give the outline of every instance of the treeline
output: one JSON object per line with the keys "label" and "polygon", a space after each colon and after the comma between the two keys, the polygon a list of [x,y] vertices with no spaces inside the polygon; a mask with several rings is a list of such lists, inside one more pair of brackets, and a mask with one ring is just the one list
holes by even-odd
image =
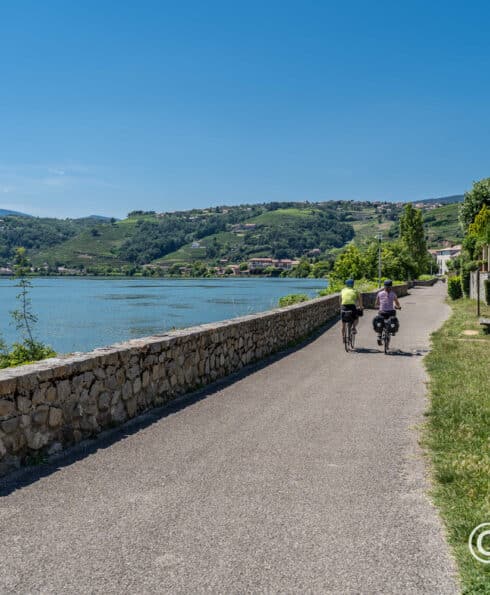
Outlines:
{"label": "treeline", "polygon": [[77,235],[83,230],[90,228],[96,229],[103,222],[99,220],[90,218],[78,219],[65,219],[6,216],[0,219],[0,262],[14,261],[15,257],[15,252],[18,247],[23,247],[29,251],[36,251],[56,246]]}
{"label": "treeline", "polygon": [[460,209],[460,223],[464,233],[463,248],[461,255],[448,264],[448,268],[454,274],[458,274],[451,281],[449,288],[451,297],[455,299],[464,296],[469,297],[470,281],[471,272],[476,270],[483,266],[488,267],[489,263],[485,258],[482,247],[490,245],[490,177],[474,183],[472,190],[466,193]]}
{"label": "treeline", "polygon": [[337,213],[332,210],[314,210],[309,217],[296,217],[284,218],[280,225],[259,225],[256,232],[246,234],[244,241],[248,254],[264,251],[269,253],[276,259],[292,258],[300,256],[313,249],[320,249],[321,253],[333,248],[340,247],[353,238],[354,230],[351,224],[343,222]]}
{"label": "treeline", "polygon": [[337,256],[330,276],[333,281],[343,282],[346,278],[374,280],[379,276],[379,254],[381,250],[381,277],[399,280],[406,280],[415,279],[429,272],[430,268],[431,258],[427,248],[422,212],[407,203],[399,220],[399,239],[379,243],[375,241],[369,241],[359,245],[350,244]]}

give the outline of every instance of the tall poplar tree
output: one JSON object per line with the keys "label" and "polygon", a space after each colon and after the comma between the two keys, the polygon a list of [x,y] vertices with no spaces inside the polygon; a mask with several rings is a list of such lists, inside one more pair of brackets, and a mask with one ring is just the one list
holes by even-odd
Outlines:
{"label": "tall poplar tree", "polygon": [[400,237],[408,252],[412,258],[417,268],[416,272],[419,276],[427,271],[429,262],[429,256],[426,241],[422,214],[421,210],[415,208],[409,203],[405,205],[403,214],[400,217]]}

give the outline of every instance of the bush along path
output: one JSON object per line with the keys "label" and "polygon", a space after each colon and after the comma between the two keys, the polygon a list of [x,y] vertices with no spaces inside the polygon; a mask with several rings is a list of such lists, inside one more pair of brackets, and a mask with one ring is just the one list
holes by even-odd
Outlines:
{"label": "bush along path", "polygon": [[[478,536],[490,528],[490,336],[480,332],[475,310],[475,301],[459,300],[451,304],[453,310],[452,317],[432,336],[433,346],[425,361],[430,377],[431,402],[428,417],[426,440],[433,461],[434,477],[433,497],[440,510],[446,525],[448,538],[460,568],[463,590],[465,594],[490,593],[490,535],[485,536],[478,546]],[[488,562],[478,561],[470,552],[468,541],[472,530],[484,523],[489,524],[477,531],[472,542],[475,553]],[[490,306],[481,311],[486,316],[490,316]]]}

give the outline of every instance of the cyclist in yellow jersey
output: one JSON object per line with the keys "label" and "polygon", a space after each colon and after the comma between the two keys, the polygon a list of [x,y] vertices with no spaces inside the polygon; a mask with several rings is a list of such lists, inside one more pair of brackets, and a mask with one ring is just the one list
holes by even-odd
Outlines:
{"label": "cyclist in yellow jersey", "polygon": [[358,307],[362,310],[362,296],[358,291],[354,289],[354,282],[351,278],[345,281],[345,286],[341,291],[341,302],[342,325],[342,336],[344,336],[345,326],[344,316],[342,313],[348,311],[352,312],[353,325],[352,326],[352,333],[355,334],[359,316],[358,313]]}

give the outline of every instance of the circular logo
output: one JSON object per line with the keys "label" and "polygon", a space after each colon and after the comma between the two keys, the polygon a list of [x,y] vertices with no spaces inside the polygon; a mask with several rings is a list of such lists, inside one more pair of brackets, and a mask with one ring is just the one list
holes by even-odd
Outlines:
{"label": "circular logo", "polygon": [[[480,562],[486,564],[490,564],[490,548],[490,537],[490,522],[479,524],[471,533],[468,542],[470,552],[473,556],[476,559]],[[487,538],[487,547],[484,546],[484,538]]]}

